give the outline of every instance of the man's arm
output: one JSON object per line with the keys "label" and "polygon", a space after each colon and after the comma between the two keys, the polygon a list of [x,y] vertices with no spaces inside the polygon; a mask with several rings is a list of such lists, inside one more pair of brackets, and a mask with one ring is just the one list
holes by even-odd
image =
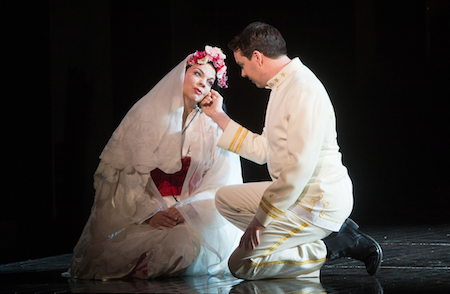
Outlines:
{"label": "man's arm", "polygon": [[258,164],[262,164],[266,163],[268,145],[264,130],[262,135],[257,134],[252,132],[230,119],[226,113],[222,109],[223,98],[216,91],[212,90],[212,94],[208,95],[201,103],[204,113],[213,119],[219,126],[224,131],[216,145],[224,149],[230,151],[239,155]]}

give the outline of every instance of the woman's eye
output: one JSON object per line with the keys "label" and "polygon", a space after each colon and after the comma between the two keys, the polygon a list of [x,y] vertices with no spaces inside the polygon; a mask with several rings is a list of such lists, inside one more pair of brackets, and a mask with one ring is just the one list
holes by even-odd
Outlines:
{"label": "woman's eye", "polygon": [[196,72],[194,73],[198,76],[201,76],[200,72]]}

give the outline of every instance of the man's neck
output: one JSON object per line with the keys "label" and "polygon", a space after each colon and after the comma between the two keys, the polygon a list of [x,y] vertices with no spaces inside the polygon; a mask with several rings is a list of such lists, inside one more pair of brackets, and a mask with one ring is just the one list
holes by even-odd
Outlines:
{"label": "man's neck", "polygon": [[265,62],[267,63],[267,80],[269,80],[272,78],[279,72],[287,65],[291,62],[291,60],[288,56],[284,55],[276,59],[266,58]]}

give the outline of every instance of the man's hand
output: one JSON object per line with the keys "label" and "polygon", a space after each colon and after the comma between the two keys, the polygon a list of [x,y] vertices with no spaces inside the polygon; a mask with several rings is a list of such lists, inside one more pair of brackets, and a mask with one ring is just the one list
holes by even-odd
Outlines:
{"label": "man's hand", "polygon": [[215,122],[217,123],[222,130],[225,130],[229,123],[230,119],[223,109],[223,97],[215,90],[211,89],[211,91],[208,95],[204,97],[200,104],[204,113],[208,116]]}
{"label": "man's hand", "polygon": [[242,237],[240,242],[239,247],[245,246],[245,251],[252,250],[254,250],[260,243],[260,233],[263,228],[264,228],[258,220],[257,220],[255,216],[252,221],[244,233]]}
{"label": "man's hand", "polygon": [[223,109],[223,97],[216,91],[212,89],[211,88],[211,92],[207,95],[203,99],[200,104],[204,113],[210,117],[211,117],[216,113],[224,112]]}
{"label": "man's hand", "polygon": [[184,219],[176,208],[172,207],[169,210],[165,211],[160,211],[158,212],[146,222],[153,227],[157,228],[158,227],[163,227],[172,228],[178,224],[184,221]]}

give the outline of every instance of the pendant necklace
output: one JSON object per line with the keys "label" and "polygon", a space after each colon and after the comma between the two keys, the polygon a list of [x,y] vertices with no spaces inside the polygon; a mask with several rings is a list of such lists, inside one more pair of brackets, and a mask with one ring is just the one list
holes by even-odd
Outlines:
{"label": "pendant necklace", "polygon": [[182,136],[186,130],[190,125],[195,118],[199,111],[196,109],[195,110],[196,112],[193,117],[182,131]]}

